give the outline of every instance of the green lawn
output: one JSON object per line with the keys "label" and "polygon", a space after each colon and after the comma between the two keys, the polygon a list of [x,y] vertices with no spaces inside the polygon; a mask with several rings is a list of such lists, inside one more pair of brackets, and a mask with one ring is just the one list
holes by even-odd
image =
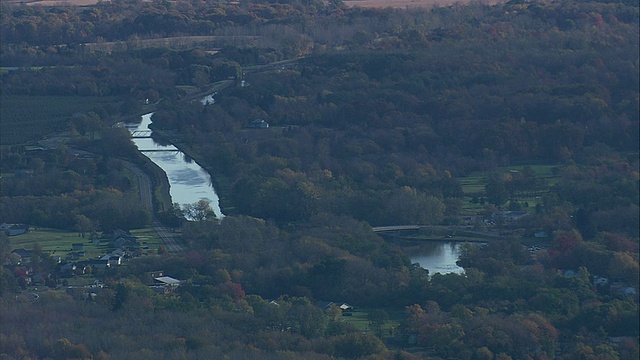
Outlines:
{"label": "green lawn", "polygon": [[59,256],[64,259],[67,254],[71,252],[72,244],[76,243],[80,243],[84,244],[84,249],[87,258],[95,257],[103,253],[106,248],[104,245],[93,245],[89,238],[88,234],[85,234],[85,238],[80,237],[79,233],[47,228],[31,228],[29,232],[25,234],[9,237],[10,243],[12,249],[22,248],[29,249],[33,249],[34,244],[37,243],[41,246],[43,250],[53,256]]}
{"label": "green lawn", "polygon": [[141,247],[142,251],[144,255],[155,255],[160,245],[163,245],[164,243],[153,228],[145,228],[139,229],[131,230],[131,235],[136,236]]}
{"label": "green lawn", "polygon": [[[353,311],[351,316],[342,316],[341,321],[347,324],[354,326],[357,330],[365,332],[373,331],[370,326],[368,313],[376,309],[368,308],[360,308]],[[383,330],[383,337],[388,337],[390,334],[393,328],[398,328],[400,322],[406,318],[406,315],[403,309],[397,309],[384,309],[390,317],[386,320],[382,328]]]}
{"label": "green lawn", "polygon": [[[55,229],[45,228],[31,228],[29,232],[25,234],[9,237],[11,249],[16,249],[20,248],[33,249],[34,244],[37,243],[41,246],[43,250],[53,256],[59,256],[63,259],[71,252],[73,243],[80,243],[84,244],[85,255],[82,259],[96,258],[114,249],[108,246],[108,241],[91,241],[87,233],[83,239],[78,233]],[[142,253],[146,255],[155,255],[159,246],[163,243],[155,231],[151,228],[131,230],[132,235],[137,237],[142,249]]]}
{"label": "green lawn", "polygon": [[[463,212],[468,215],[477,214],[483,210],[484,205],[471,203],[472,197],[482,197],[484,194],[484,189],[488,176],[492,173],[488,172],[474,172],[469,176],[457,179],[460,181],[464,195],[463,200]],[[515,171],[521,171],[529,165],[538,178],[544,179],[547,187],[551,187],[560,180],[559,170],[561,166],[556,164],[529,163],[529,164],[524,163],[516,165],[504,167],[500,167],[496,172],[500,174]],[[542,200],[539,197],[547,191],[543,190],[537,194],[530,196],[524,196],[517,199],[522,203],[526,202],[530,205],[525,210],[533,211],[537,203]]]}

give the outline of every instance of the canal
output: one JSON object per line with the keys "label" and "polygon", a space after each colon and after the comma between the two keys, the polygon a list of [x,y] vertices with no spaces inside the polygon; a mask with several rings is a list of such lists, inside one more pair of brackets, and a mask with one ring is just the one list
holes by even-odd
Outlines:
{"label": "canal", "polygon": [[[178,203],[182,207],[187,204],[192,204],[202,200],[208,200],[217,218],[221,219],[224,215],[221,210],[218,196],[213,186],[210,175],[198,164],[173,145],[163,145],[158,143],[151,138],[132,138],[135,144],[142,153],[166,172],[170,187],[170,193],[173,203]],[[131,132],[145,133],[149,131],[149,126],[151,122],[152,112],[141,116],[140,121],[125,123],[125,127]]]}

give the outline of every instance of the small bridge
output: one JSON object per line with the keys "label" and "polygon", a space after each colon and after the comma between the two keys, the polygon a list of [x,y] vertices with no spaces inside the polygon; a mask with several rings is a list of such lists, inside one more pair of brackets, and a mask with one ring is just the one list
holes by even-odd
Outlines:
{"label": "small bridge", "polygon": [[388,226],[372,227],[372,230],[375,232],[399,231],[406,230],[419,230],[421,227],[418,225],[399,225],[395,226]]}
{"label": "small bridge", "polygon": [[137,130],[131,132],[131,137],[134,138],[150,138],[152,133],[152,131],[150,130]]}
{"label": "small bridge", "polygon": [[174,149],[147,149],[137,150],[143,153],[148,152],[171,152],[177,154],[181,151],[180,150],[176,148],[172,148]]}

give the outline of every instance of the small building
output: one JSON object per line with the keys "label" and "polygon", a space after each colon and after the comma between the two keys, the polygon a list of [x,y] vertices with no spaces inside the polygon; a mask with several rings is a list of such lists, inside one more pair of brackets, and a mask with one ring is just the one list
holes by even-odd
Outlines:
{"label": "small building", "polygon": [[71,259],[77,260],[82,258],[86,255],[85,251],[80,251],[76,252],[72,252],[69,254]]}
{"label": "small building", "polygon": [[108,260],[98,259],[97,260],[93,260],[89,261],[87,265],[93,267],[91,268],[96,268],[105,269],[109,267],[109,262]]}
{"label": "small building", "polygon": [[167,276],[163,276],[154,278],[154,284],[150,286],[152,290],[158,293],[163,294],[167,294],[172,292],[180,285],[181,281],[177,279]]}
{"label": "small building", "polygon": [[29,230],[29,225],[23,224],[11,224],[4,223],[0,224],[0,231],[4,231],[7,236],[14,236],[23,234],[28,232]]}
{"label": "small building", "polygon": [[106,234],[104,235],[110,238],[109,243],[111,247],[126,249],[137,249],[140,247],[137,241],[137,238],[129,233],[121,229],[112,230],[110,234]]}
{"label": "small building", "polygon": [[122,263],[122,257],[117,255],[112,255],[111,257],[110,255],[107,261],[108,261],[108,265],[109,267],[121,265]]}
{"label": "small building", "polygon": [[597,275],[593,277],[593,285],[596,286],[606,286],[608,283],[609,282],[607,277],[603,276],[599,276]]}
{"label": "small building", "polygon": [[31,257],[33,253],[33,250],[29,250],[22,248],[18,249],[16,249],[11,252],[14,253],[20,256],[21,258],[22,259]]}
{"label": "small building", "polygon": [[64,278],[65,277],[71,277],[75,275],[76,273],[77,267],[75,264],[71,263],[64,263],[66,264],[62,264],[59,268],[59,276]]}
{"label": "small building", "polygon": [[175,287],[180,285],[181,281],[177,279],[167,276],[163,276],[161,277],[154,278],[154,279],[157,285],[167,286],[171,287]]}
{"label": "small building", "polygon": [[510,222],[514,222],[519,220],[529,215],[529,213],[525,211],[496,211],[491,216],[493,220],[502,219],[503,221]]}
{"label": "small building", "polygon": [[544,231],[538,231],[534,233],[534,237],[537,238],[544,238],[548,237],[547,233]]}
{"label": "small building", "polygon": [[256,119],[252,121],[251,122],[247,127],[248,128],[261,129],[265,129],[269,128],[269,125],[265,120],[261,119]]}
{"label": "small building", "polygon": [[320,301],[316,303],[316,305],[326,312],[331,308],[334,306],[338,308],[342,311],[342,315],[345,316],[351,316],[353,311],[354,310],[352,306],[346,303],[339,303],[327,301]]}
{"label": "small building", "polygon": [[562,269],[560,270],[559,271],[561,276],[570,278],[578,276],[574,270],[568,269]]}
{"label": "small building", "polygon": [[623,286],[619,288],[618,291],[622,296],[631,298],[635,298],[638,291],[632,286]]}
{"label": "small building", "polygon": [[164,271],[162,270],[156,270],[154,271],[148,272],[148,275],[152,278],[154,279],[160,277],[164,276]]}

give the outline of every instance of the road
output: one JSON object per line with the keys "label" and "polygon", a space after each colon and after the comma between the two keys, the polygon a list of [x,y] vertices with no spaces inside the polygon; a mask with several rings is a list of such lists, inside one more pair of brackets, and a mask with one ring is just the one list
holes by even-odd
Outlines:
{"label": "road", "polygon": [[[153,214],[152,188],[149,176],[132,163],[123,160],[123,165],[138,177],[140,199],[146,208]],[[183,251],[182,245],[178,244],[169,231],[159,222],[155,216],[152,217],[152,226],[159,236],[164,242],[168,251],[171,253],[178,253]]]}

